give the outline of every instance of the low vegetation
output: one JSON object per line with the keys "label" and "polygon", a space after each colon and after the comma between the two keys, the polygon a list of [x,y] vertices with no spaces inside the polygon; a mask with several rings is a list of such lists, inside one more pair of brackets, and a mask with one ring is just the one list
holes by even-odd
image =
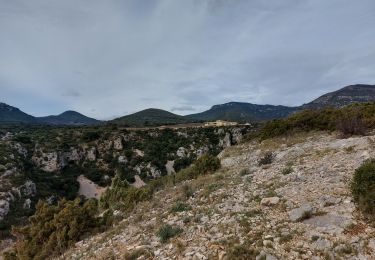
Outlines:
{"label": "low vegetation", "polygon": [[194,179],[201,175],[209,174],[214,172],[220,168],[220,160],[216,157],[209,154],[205,154],[195,161],[193,165],[176,173],[177,174],[163,176],[150,182],[145,186],[141,188],[137,188],[130,186],[126,179],[122,178],[118,173],[114,178],[111,187],[101,196],[100,203],[101,208],[106,209],[110,208],[119,209],[117,208],[132,210],[137,203],[150,199],[155,191],[171,186],[186,180]]}
{"label": "low vegetation", "polygon": [[258,164],[259,166],[271,164],[273,162],[274,158],[274,154],[272,152],[268,151],[258,160]]}
{"label": "low vegetation", "polygon": [[311,110],[306,110],[294,113],[286,118],[274,120],[266,122],[261,130],[248,137],[253,138],[255,137],[263,140],[274,137],[291,135],[297,132],[305,131],[339,131],[342,135],[344,137],[355,135],[361,135],[365,134],[367,130],[375,127],[375,103],[357,103],[341,108],[326,108]]}
{"label": "low vegetation", "polygon": [[30,219],[30,224],[25,227],[13,229],[13,233],[17,238],[14,252],[9,252],[5,255],[5,259],[48,259],[62,253],[69,247],[82,238],[82,236],[100,226],[101,220],[96,217],[98,212],[97,201],[93,199],[83,203],[79,198],[73,201],[62,200],[56,205],[50,205],[44,202],[38,202],[35,214]]}
{"label": "low vegetation", "polygon": [[365,162],[356,170],[350,186],[354,201],[357,205],[359,210],[368,218],[375,221],[375,159],[372,159]]}
{"label": "low vegetation", "polygon": [[168,241],[169,239],[174,237],[183,232],[183,230],[179,227],[175,227],[168,224],[163,224],[159,229],[156,234],[160,239],[161,242],[164,243]]}

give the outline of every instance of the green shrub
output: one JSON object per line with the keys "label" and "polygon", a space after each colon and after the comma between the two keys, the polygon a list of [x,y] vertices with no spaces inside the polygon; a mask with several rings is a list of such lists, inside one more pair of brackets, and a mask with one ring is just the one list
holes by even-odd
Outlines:
{"label": "green shrub", "polygon": [[174,227],[168,224],[164,224],[164,225],[160,227],[156,234],[160,239],[161,242],[163,243],[167,242],[170,238],[174,237],[183,232],[183,230],[179,227]]}
{"label": "green shrub", "polygon": [[17,240],[15,247],[15,253],[18,259],[48,259],[61,254],[69,247],[75,244],[86,233],[91,231],[98,226],[98,219],[95,217],[98,211],[96,200],[92,199],[84,203],[79,199],[72,201],[62,200],[56,205],[49,205],[41,201],[37,204],[35,214],[29,219],[31,224],[22,228],[13,228],[12,232],[16,236]]}
{"label": "green shrub", "polygon": [[281,174],[283,175],[287,175],[292,173],[293,171],[293,170],[292,166],[287,166],[282,170]]}
{"label": "green shrub", "polygon": [[82,138],[85,141],[89,142],[94,141],[100,138],[101,137],[101,133],[97,131],[90,131],[83,133]]}
{"label": "green shrub", "polygon": [[374,221],[375,217],[375,159],[372,159],[365,162],[356,170],[350,186],[354,201],[357,205],[359,210],[367,217]]}
{"label": "green shrub", "polygon": [[228,250],[227,255],[228,259],[235,259],[242,260],[255,259],[259,252],[256,250],[250,245],[245,245],[235,244],[237,245],[232,245]]}
{"label": "green shrub", "polygon": [[212,155],[208,154],[206,154],[197,159],[194,165],[194,169],[196,173],[196,175],[200,175],[212,173],[219,169],[221,167],[220,160],[216,157]]}
{"label": "green shrub", "polygon": [[191,209],[191,207],[187,204],[180,201],[177,202],[171,207],[170,212],[173,213],[186,211]]}
{"label": "green shrub", "polygon": [[241,170],[239,174],[241,175],[239,176],[245,176],[251,174],[251,171],[247,168],[245,168]]}
{"label": "green shrub", "polygon": [[117,173],[113,180],[111,185],[102,195],[100,199],[100,204],[101,208],[105,209],[113,207],[117,208],[121,208],[125,210],[132,210],[137,203],[147,200],[151,199],[153,192],[152,186],[147,186],[139,188],[134,187],[129,185],[127,181],[122,179]]}
{"label": "green shrub", "polygon": [[194,196],[194,191],[192,187],[190,185],[186,184],[182,186],[183,199],[189,199],[189,198]]}
{"label": "green shrub", "polygon": [[274,158],[274,154],[272,152],[268,151],[258,160],[258,164],[259,166],[271,164],[273,162]]}
{"label": "green shrub", "polygon": [[360,114],[355,110],[351,112],[353,113],[345,114],[341,115],[337,122],[336,127],[337,130],[341,133],[343,137],[347,137],[355,135],[364,135],[366,131],[365,132],[365,127]]}

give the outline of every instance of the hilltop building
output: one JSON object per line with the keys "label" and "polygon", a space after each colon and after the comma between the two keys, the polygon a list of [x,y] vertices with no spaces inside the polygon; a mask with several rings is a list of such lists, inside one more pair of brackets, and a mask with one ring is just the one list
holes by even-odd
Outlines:
{"label": "hilltop building", "polygon": [[235,126],[239,124],[237,122],[233,122],[221,120],[217,120],[213,122],[206,122],[204,126],[207,127],[214,127],[231,126]]}

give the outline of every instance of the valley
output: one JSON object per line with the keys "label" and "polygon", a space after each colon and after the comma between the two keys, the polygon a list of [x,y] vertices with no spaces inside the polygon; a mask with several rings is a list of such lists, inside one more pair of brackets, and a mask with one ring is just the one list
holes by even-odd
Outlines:
{"label": "valley", "polygon": [[49,127],[41,126],[27,127],[11,125],[2,129],[0,143],[2,150],[0,165],[1,175],[0,215],[2,223],[1,229],[1,238],[9,237],[10,225],[24,224],[28,216],[34,212],[36,203],[40,199],[46,200],[53,203],[63,198],[74,199],[80,194],[88,198],[99,198],[105,187],[111,184],[112,178],[117,174],[130,183],[146,182],[177,171],[187,167],[197,158],[206,153],[217,154],[226,147],[239,143],[245,134],[251,131],[251,127],[213,128],[143,129],[139,130],[118,129],[104,126],[98,127]]}

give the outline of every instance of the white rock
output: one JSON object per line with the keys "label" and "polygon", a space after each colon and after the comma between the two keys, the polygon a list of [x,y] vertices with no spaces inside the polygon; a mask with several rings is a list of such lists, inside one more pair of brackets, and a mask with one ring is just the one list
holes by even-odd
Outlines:
{"label": "white rock", "polygon": [[280,200],[280,198],[278,197],[271,197],[267,198],[263,198],[261,201],[261,205],[266,206],[273,206],[278,204]]}

